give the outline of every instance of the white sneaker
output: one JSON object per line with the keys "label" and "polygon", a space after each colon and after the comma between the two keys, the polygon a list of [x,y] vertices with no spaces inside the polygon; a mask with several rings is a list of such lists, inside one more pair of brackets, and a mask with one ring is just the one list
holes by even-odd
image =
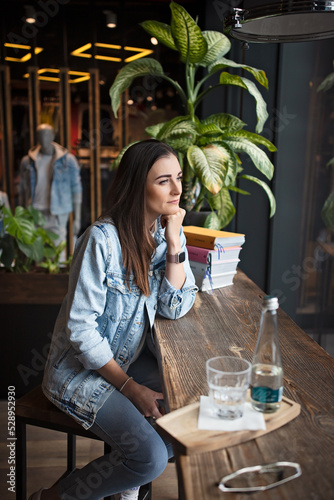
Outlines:
{"label": "white sneaker", "polygon": [[139,487],[137,487],[127,490],[124,491],[119,494],[119,500],[138,500],[139,494]]}

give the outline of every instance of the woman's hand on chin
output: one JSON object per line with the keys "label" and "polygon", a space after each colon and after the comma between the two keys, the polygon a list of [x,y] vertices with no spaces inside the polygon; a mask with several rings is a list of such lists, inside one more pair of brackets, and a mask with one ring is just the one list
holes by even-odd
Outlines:
{"label": "woman's hand on chin", "polygon": [[167,245],[171,244],[172,245],[179,245],[180,230],[185,216],[186,212],[185,210],[179,207],[177,211],[173,214],[161,214],[161,224],[164,229],[165,227],[165,236],[167,243]]}

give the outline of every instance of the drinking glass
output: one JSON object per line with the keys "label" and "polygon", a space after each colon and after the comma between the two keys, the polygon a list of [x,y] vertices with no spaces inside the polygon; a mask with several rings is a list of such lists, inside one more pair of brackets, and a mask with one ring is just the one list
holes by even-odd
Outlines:
{"label": "drinking glass", "polygon": [[250,379],[251,363],[244,359],[231,356],[219,356],[206,361],[207,380],[209,388],[209,395],[212,409],[214,414],[222,419],[233,420],[242,417],[245,402]]}

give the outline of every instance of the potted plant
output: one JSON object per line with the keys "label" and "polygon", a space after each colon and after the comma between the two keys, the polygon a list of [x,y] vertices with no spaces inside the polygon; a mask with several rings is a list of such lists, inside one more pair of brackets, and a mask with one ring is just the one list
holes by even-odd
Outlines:
{"label": "potted plant", "polygon": [[44,228],[45,220],[43,214],[30,205],[27,209],[19,205],[13,214],[10,208],[4,206],[0,207],[0,215],[2,228],[0,236],[0,262],[4,268],[1,274],[0,303],[60,303],[66,292],[68,280],[67,274],[69,261],[61,263],[59,258],[67,242],[55,245],[56,234]]}
{"label": "potted plant", "polygon": [[[181,5],[171,1],[171,25],[152,20],[143,22],[141,26],[161,43],[178,53],[185,70],[185,88],[167,75],[158,61],[152,58],[145,58],[130,62],[121,69],[110,89],[111,103],[114,114],[117,118],[121,95],[132,83],[134,79],[148,75],[153,75],[167,80],[176,90],[184,108],[183,115],[178,116],[167,122],[156,124],[145,129],[150,136],[168,143],[178,152],[180,164],[183,171],[183,190],[181,205],[188,211],[198,211],[204,206],[208,206],[211,212],[205,221],[205,227],[220,229],[228,225],[236,213],[230,194],[231,191],[248,194],[237,187],[239,177],[254,182],[263,188],[268,196],[270,207],[270,216],[274,215],[276,207],[274,197],[267,183],[260,179],[243,172],[240,153],[248,154],[255,166],[269,180],[273,177],[274,167],[262,147],[266,148],[271,152],[276,151],[275,145],[260,135],[268,115],[265,102],[256,84],[247,78],[232,74],[224,70],[228,68],[241,68],[249,73],[263,87],[268,88],[268,82],[264,71],[228,60],[225,56],[230,50],[230,41],[222,33],[214,31],[202,31],[194,20]],[[197,114],[199,105],[214,88],[231,85],[240,87],[252,95],[256,104],[257,123],[255,133],[245,130],[245,123],[235,116],[225,113],[217,113],[202,119]],[[219,83],[207,87],[210,77],[220,72]],[[121,152],[114,164],[116,168],[128,145]]]}

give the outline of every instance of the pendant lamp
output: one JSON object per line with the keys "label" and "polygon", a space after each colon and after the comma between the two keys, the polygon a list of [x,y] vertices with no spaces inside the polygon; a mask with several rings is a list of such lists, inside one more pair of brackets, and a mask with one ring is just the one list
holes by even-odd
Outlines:
{"label": "pendant lamp", "polygon": [[298,42],[324,39],[334,37],[334,0],[283,0],[280,2],[268,0],[264,3],[259,0],[244,0],[244,2],[237,7],[232,9],[231,14],[226,17],[224,21],[224,31],[232,37],[245,42],[256,42],[260,43],[277,42]]}

